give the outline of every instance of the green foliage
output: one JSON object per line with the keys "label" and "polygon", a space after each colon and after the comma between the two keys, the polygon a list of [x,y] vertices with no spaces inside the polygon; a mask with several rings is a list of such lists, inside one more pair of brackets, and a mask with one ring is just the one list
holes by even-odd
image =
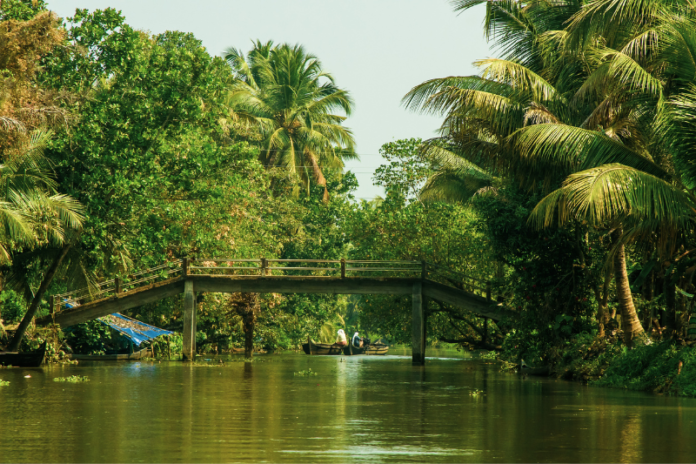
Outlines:
{"label": "green foliage", "polygon": [[0,387],[10,386],[10,382],[8,381],[0,380]]}
{"label": "green foliage", "polygon": [[569,338],[565,338],[562,342],[548,348],[544,355],[546,362],[553,364],[555,373],[566,379],[573,379],[585,381],[598,379],[604,374],[606,370],[624,350],[623,344],[614,339],[600,339],[592,334],[584,332]]}
{"label": "green foliage", "polygon": [[[692,347],[677,347],[668,341],[662,343],[638,347],[632,350],[625,350],[615,358],[603,377],[596,382],[597,385],[676,394],[683,396],[696,396],[696,353]],[[680,371],[680,362],[682,366]]]}
{"label": "green foliage", "polygon": [[110,328],[97,320],[93,320],[88,322],[75,325],[65,329],[66,339],[67,343],[75,352],[83,354],[103,354],[110,349],[117,349],[121,344],[117,338],[112,336],[112,332]]}
{"label": "green foliage", "polygon": [[27,21],[33,18],[39,13],[47,10],[45,0],[3,0],[1,9],[0,10],[0,21],[12,20],[21,21]]}
{"label": "green foliage", "polygon": [[424,155],[421,139],[413,138],[409,139],[403,139],[387,143],[380,148],[379,153],[388,163],[376,169],[373,179],[374,183],[385,188],[388,194],[400,196],[409,201],[413,201],[417,198],[420,189],[432,171],[431,164]]}
{"label": "green foliage", "polygon": [[593,315],[597,304],[594,291],[599,284],[603,260],[604,247],[595,235],[587,235],[588,240],[581,240],[582,228],[550,229],[539,231],[527,226],[527,219],[539,196],[531,196],[511,185],[502,188],[497,196],[482,197],[474,203],[481,218],[479,224],[489,241],[496,260],[506,264],[508,271],[504,277],[507,304],[518,312],[514,327],[504,345],[507,349],[526,359],[545,353],[548,343],[555,344],[563,339],[594,328]]}
{"label": "green foliage", "polygon": [[[380,202],[363,202],[345,217],[343,227],[350,239],[350,258],[364,260],[423,260],[448,267],[484,280],[494,275],[496,267],[491,258],[486,238],[477,229],[478,218],[470,207],[434,202],[406,201],[422,181],[422,177],[412,177],[407,171],[414,167],[421,176],[427,171],[427,164],[419,153],[419,140],[411,139],[384,144],[382,151],[390,162],[378,170],[378,178],[388,192],[386,199]],[[402,296],[380,295],[352,296],[348,302],[355,321],[355,330],[384,337],[393,343],[410,343],[410,298]],[[431,302],[427,334],[433,339],[452,341],[462,339],[462,332],[470,341],[475,335],[468,323],[456,317],[466,317],[451,308]],[[479,327],[482,322],[468,317],[469,323]]]}
{"label": "green foliage", "polygon": [[10,324],[18,322],[24,315],[26,311],[26,303],[20,294],[12,290],[3,290],[0,294],[0,306],[2,309],[2,318],[5,322]]}
{"label": "green foliage", "polygon": [[[221,95],[231,74],[222,60],[212,58],[195,38],[189,34],[170,32],[151,37],[130,28],[116,11],[109,9],[90,13],[79,9],[71,22],[68,39],[77,41],[82,49],[61,48],[45,60],[46,72],[43,77],[46,85],[65,88],[77,94],[89,93],[89,98],[76,101],[73,109],[79,111],[83,124],[59,134],[51,150],[63,188],[84,202],[88,216],[82,247],[88,255],[91,266],[123,268],[126,262],[115,253],[127,254],[129,247],[141,243],[146,232],[149,241],[159,245],[157,250],[146,250],[145,256],[151,264],[159,263],[170,253],[182,253],[181,239],[174,242],[178,249],[163,244],[170,238],[166,226],[156,234],[151,231],[157,217],[171,217],[178,201],[205,201],[207,197],[221,195],[221,189],[211,186],[201,192],[201,186],[211,183],[210,174],[220,177],[222,168],[237,159],[241,146],[229,148],[218,141],[226,136],[217,122],[222,114]],[[181,217],[173,233],[184,234],[189,218]]]}
{"label": "green foliage", "polygon": [[298,372],[294,372],[293,375],[296,376],[301,376],[305,377],[312,376],[316,376],[319,374],[315,371],[312,371],[311,367],[306,370],[303,370]]}

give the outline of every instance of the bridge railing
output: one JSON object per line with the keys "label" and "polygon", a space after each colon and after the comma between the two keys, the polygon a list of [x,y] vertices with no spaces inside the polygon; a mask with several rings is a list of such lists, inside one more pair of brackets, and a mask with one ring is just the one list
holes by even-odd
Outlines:
{"label": "bridge railing", "polygon": [[53,295],[51,303],[52,312],[58,312],[67,308],[75,307],[92,301],[102,299],[129,292],[157,282],[183,276],[183,266],[184,260],[179,259],[145,270],[97,283],[91,286],[59,294]]}
{"label": "bridge railing", "polygon": [[103,299],[130,292],[161,281],[188,276],[261,276],[270,278],[284,276],[300,276],[317,278],[334,277],[346,278],[353,277],[401,277],[429,279],[495,300],[502,290],[500,285],[433,263],[411,260],[349,260],[281,259],[195,258],[186,258],[168,262],[156,267],[101,282],[89,287],[54,295],[51,300],[52,313],[100,299]]}
{"label": "bridge railing", "polygon": [[416,277],[424,271],[420,261],[400,260],[383,261],[360,260],[270,259],[205,258],[192,260],[188,267],[188,275],[223,276],[295,276],[318,277],[368,277],[383,276]]}

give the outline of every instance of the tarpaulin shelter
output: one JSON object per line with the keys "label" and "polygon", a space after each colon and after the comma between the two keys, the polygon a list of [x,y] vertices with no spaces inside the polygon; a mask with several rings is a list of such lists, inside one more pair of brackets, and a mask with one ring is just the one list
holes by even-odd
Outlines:
{"label": "tarpaulin shelter", "polygon": [[151,340],[162,335],[171,335],[173,332],[158,328],[118,313],[114,313],[97,319],[126,337],[139,347],[142,342]]}

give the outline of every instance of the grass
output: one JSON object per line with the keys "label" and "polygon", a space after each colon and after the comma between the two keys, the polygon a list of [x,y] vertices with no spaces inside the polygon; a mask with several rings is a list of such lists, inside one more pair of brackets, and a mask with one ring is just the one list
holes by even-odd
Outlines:
{"label": "grass", "polygon": [[87,382],[90,380],[87,376],[83,376],[71,375],[73,376],[63,377],[57,377],[52,380],[55,382],[80,383]]}

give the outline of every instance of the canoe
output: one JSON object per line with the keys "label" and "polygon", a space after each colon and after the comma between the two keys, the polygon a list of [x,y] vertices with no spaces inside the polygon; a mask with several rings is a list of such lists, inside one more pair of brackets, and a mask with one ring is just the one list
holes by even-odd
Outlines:
{"label": "canoe", "polygon": [[73,354],[67,355],[70,359],[82,361],[117,361],[138,360],[150,356],[150,348],[144,348],[144,349],[131,353],[108,354],[102,355],[95,355]]}
{"label": "canoe", "polygon": [[46,341],[36,351],[24,353],[8,352],[0,352],[0,365],[6,366],[25,367],[40,367],[44,359],[47,345]]}
{"label": "canoe", "polygon": [[303,344],[303,350],[306,354],[313,355],[339,355],[343,354],[343,350],[345,346],[333,344],[329,344],[315,343],[310,339],[307,343]]}
{"label": "canoe", "polygon": [[522,359],[520,366],[520,373],[523,374],[537,376],[549,376],[550,372],[550,368],[548,365],[546,366],[537,367],[531,366],[526,363]]}
{"label": "canoe", "polygon": [[356,347],[351,344],[348,346],[344,347],[344,355],[384,355],[389,351],[389,346],[385,345],[381,343],[376,343],[360,348]]}

